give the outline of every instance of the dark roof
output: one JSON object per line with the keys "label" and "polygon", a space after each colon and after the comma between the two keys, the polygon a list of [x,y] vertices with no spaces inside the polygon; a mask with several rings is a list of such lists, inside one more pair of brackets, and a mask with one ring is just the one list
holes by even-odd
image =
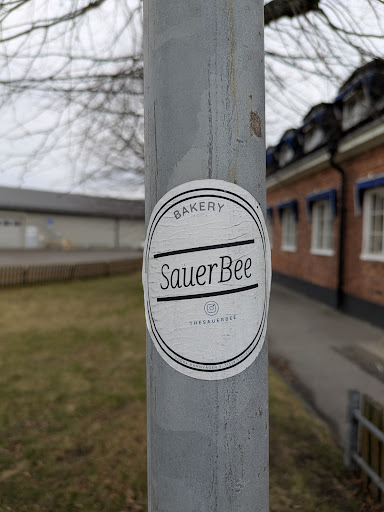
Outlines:
{"label": "dark roof", "polygon": [[353,86],[358,83],[360,78],[372,72],[376,72],[382,74],[384,71],[384,60],[377,58],[370,61],[361,66],[355,70],[341,86],[339,89],[339,96],[348,90]]}
{"label": "dark roof", "polygon": [[36,212],[56,214],[79,215],[97,217],[105,217],[131,219],[144,219],[144,200],[129,200],[98,197],[24,189],[4,187],[0,187],[0,209],[6,210]]}
{"label": "dark roof", "polygon": [[[321,103],[311,108],[304,118],[301,127],[297,129],[292,128],[285,131],[276,147],[268,147],[266,156],[267,168],[267,177],[273,173],[282,171],[295,162],[304,158],[328,145],[329,149],[334,149],[339,141],[361,129],[364,125],[368,127],[377,122],[384,122],[383,110],[384,92],[384,59],[374,59],[355,70],[339,89],[339,94],[333,103]],[[370,111],[358,123],[343,131],[341,121],[341,114],[343,107],[343,100],[347,94],[357,88],[361,88],[370,101]],[[314,125],[318,125],[322,130],[324,137],[318,145],[305,152],[305,137],[306,129]],[[280,149],[285,145],[290,146],[295,152],[295,156],[287,163],[281,166],[278,157]]]}
{"label": "dark roof", "polygon": [[306,115],[303,120],[304,125],[305,125],[310,122],[315,121],[323,121],[324,118],[327,113],[332,112],[333,114],[334,107],[332,103],[324,103],[324,102],[311,107],[310,109]]}
{"label": "dark roof", "polygon": [[296,138],[298,134],[298,130],[294,128],[288,128],[284,133],[281,138],[280,143],[287,143],[289,144]]}

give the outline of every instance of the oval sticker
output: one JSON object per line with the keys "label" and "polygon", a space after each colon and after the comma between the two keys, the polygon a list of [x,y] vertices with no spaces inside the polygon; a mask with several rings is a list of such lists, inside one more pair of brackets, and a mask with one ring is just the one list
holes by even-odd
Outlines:
{"label": "oval sticker", "polygon": [[270,246],[264,217],[260,206],[250,193],[236,185],[218,180],[201,180],[187,183],[171,190],[155,206],[149,222],[143,260],[143,280],[146,322],[156,348],[165,361],[181,373],[198,379],[213,380],[228,378],[241,372],[253,362],[261,350],[266,332],[271,276]]}

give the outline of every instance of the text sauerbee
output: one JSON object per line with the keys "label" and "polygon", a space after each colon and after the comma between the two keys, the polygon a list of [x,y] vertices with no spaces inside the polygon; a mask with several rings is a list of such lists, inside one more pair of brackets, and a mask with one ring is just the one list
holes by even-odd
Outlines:
{"label": "text sauerbee", "polygon": [[214,283],[226,283],[232,281],[238,281],[251,278],[252,274],[251,270],[252,262],[251,258],[240,258],[234,261],[231,256],[228,255],[219,257],[218,263],[203,264],[196,267],[177,267],[173,268],[165,262],[161,268],[162,281],[160,284],[161,289],[166,290],[169,288],[176,289],[198,286],[202,286]]}

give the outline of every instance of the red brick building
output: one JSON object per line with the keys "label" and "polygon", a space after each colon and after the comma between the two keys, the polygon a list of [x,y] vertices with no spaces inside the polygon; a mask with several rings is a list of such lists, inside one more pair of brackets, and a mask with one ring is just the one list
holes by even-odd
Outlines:
{"label": "red brick building", "polygon": [[384,327],[384,95],[384,65],[382,61],[375,61],[358,69],[340,89],[340,93],[333,104],[322,104],[312,109],[306,117],[301,128],[287,131],[276,147],[267,149],[267,219],[271,238],[273,275],[275,280],[349,313]]}

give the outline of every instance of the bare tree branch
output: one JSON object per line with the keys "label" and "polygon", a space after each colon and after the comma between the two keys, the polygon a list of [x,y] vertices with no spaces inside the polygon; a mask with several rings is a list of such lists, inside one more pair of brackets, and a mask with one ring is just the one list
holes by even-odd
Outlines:
{"label": "bare tree branch", "polygon": [[[67,0],[63,2],[48,0],[1,0],[0,5],[0,113],[3,123],[0,133],[0,172],[14,172],[26,179],[49,162],[64,161],[72,170],[74,183],[81,184],[93,179],[105,183],[114,182],[125,185],[130,178],[136,183],[143,168],[143,127],[142,0]],[[267,131],[278,136],[316,102],[329,101],[339,85],[357,66],[383,54],[384,0],[271,0],[264,7],[265,15]]]}
{"label": "bare tree branch", "polygon": [[273,0],[264,6],[264,23],[267,25],[278,20],[283,17],[287,17],[292,18],[309,13],[309,12],[317,10],[319,7],[320,0]]}

